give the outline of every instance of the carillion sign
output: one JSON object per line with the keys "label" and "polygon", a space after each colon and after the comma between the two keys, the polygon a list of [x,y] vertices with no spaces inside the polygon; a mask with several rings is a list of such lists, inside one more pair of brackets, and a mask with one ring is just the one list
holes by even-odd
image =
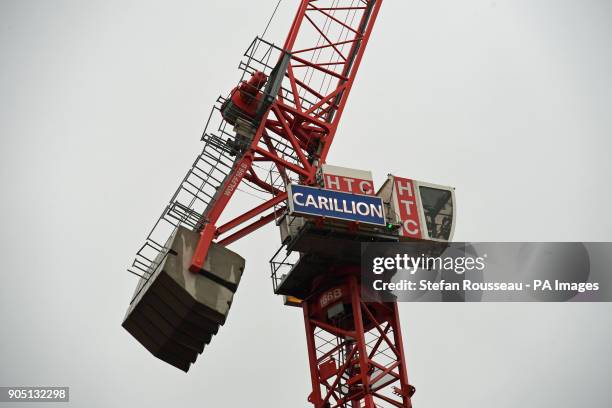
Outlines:
{"label": "carillion sign", "polygon": [[369,195],[354,194],[345,192],[292,184],[288,188],[288,196],[290,213],[294,214],[326,217],[343,220],[384,226],[386,225],[382,198]]}

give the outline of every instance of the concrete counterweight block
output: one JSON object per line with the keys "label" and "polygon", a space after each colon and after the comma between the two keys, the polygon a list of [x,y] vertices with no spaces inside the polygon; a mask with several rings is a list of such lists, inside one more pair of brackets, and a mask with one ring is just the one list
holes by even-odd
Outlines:
{"label": "concrete counterweight block", "polygon": [[212,242],[201,273],[205,276],[226,287],[233,292],[237,290],[245,265],[245,261],[241,256],[222,246]]}
{"label": "concrete counterweight block", "polygon": [[227,316],[245,264],[244,259],[237,254],[217,244],[212,243],[206,258],[204,268],[200,273],[193,273],[189,271],[192,257],[199,239],[199,233],[180,227],[175,233],[170,246],[170,252],[161,266],[161,275],[171,279],[164,279],[164,282],[171,291],[181,299],[185,305],[218,324],[223,325]]}
{"label": "concrete counterweight block", "polygon": [[185,228],[180,228],[169,238],[166,248],[170,248],[167,254],[150,278],[143,277],[139,282],[122,326],[129,332],[154,355],[164,361],[186,372],[218,330],[219,326],[224,324],[245,265],[244,259],[230,250],[213,243],[209,250],[203,270],[198,273],[191,273],[189,269],[194,250],[200,235]]}

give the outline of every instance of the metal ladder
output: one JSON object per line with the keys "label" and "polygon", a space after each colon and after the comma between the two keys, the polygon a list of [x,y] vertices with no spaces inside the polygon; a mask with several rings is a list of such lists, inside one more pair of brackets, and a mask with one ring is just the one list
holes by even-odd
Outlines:
{"label": "metal ladder", "polygon": [[[143,286],[163,262],[169,250],[169,239],[177,229],[182,226],[198,232],[206,223],[205,215],[208,208],[212,207],[215,201],[216,195],[231,173],[234,164],[241,156],[234,153],[226,141],[235,138],[234,133],[230,131],[226,122],[221,119],[219,125],[215,128],[212,123],[220,118],[219,106],[215,106],[211,111],[202,139],[205,143],[202,152],[198,155],[146,238],[145,242],[139,249],[128,271],[141,278]],[[224,99],[220,97],[217,102],[222,103]],[[138,295],[137,290],[134,297]]]}

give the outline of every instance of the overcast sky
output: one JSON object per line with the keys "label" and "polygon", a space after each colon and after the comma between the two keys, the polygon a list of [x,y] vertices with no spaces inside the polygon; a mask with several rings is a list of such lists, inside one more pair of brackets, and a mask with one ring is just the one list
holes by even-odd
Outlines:
{"label": "overcast sky", "polygon": [[[187,375],[155,358],[119,326],[137,281],[124,270],[201,147],[199,138],[213,101],[236,83],[238,60],[254,36],[262,31],[277,0],[171,1],[0,1],[0,181],[2,185],[0,251],[3,267],[0,289],[0,385],[70,385],[72,407],[146,406],[305,407],[310,384],[301,311],[282,307],[270,286],[268,261],[278,245],[278,232],[271,226],[232,246],[247,259],[247,268],[227,323]],[[458,218],[455,239],[477,241],[611,241],[612,55],[612,2],[604,0],[386,1],[382,9],[327,162],[331,164],[373,170],[378,186],[388,173],[456,187]],[[612,349],[609,304],[427,304],[400,304],[410,378],[416,388],[415,407],[545,407],[610,407]],[[298,2],[284,0],[266,38],[282,44]]]}

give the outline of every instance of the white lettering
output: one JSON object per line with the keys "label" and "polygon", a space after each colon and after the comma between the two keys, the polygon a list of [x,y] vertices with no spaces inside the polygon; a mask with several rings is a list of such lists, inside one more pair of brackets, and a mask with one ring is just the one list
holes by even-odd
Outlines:
{"label": "white lettering", "polygon": [[419,232],[418,229],[418,223],[414,220],[405,220],[403,224],[404,225],[404,229],[410,234],[416,234]]}
{"label": "white lettering", "polygon": [[360,202],[356,204],[356,210],[359,215],[365,216],[369,215],[369,208],[367,204],[362,202]]}
{"label": "white lettering", "polygon": [[328,198],[320,196],[318,198],[318,208],[329,210],[328,205]]}
{"label": "white lettering", "polygon": [[347,208],[347,204],[346,200],[342,200],[343,210],[344,213],[349,213],[350,215],[351,211]]}
{"label": "white lettering", "polygon": [[302,202],[299,202],[298,199],[298,197],[302,197],[304,195],[301,193],[294,193],[293,195],[293,199],[294,203],[298,204],[300,206],[304,206],[306,205]]}
{"label": "white lettering", "polygon": [[351,178],[345,177],[344,179],[346,184],[347,184],[348,191],[352,192],[353,190],[353,189],[352,185],[355,180]]}
{"label": "white lettering", "polygon": [[359,184],[360,191],[365,193],[369,193],[372,192],[372,188],[371,187],[370,182],[366,181],[361,181]]}
{"label": "white lettering", "polygon": [[339,190],[340,188],[340,181],[338,177],[336,176],[327,175],[327,188],[332,189]]}
{"label": "white lettering", "polygon": [[[293,192],[291,199],[296,207],[308,207],[332,212],[336,212],[340,214],[358,215],[363,217],[384,218],[384,209],[380,203],[373,203],[360,201],[355,198],[345,199],[318,195],[321,193],[313,192]],[[409,229],[412,227],[411,222],[418,226],[415,221],[406,221],[405,229]]]}
{"label": "white lettering", "polygon": [[339,208],[338,201],[335,197],[333,200],[333,205],[332,209],[335,211],[343,213],[345,211],[343,211]]}
{"label": "white lettering", "polygon": [[383,210],[381,205],[370,204],[370,214],[374,215],[372,216],[377,216],[380,218],[384,217],[383,216]]}
{"label": "white lettering", "polygon": [[411,197],[413,196],[412,185],[410,181],[406,181],[406,185],[402,185],[401,181],[397,181],[398,194],[401,196],[404,194],[404,190],[408,192],[408,196]]}
{"label": "white lettering", "polygon": [[317,205],[315,200],[313,196],[312,195],[308,195],[306,199],[305,207],[306,206],[313,206],[313,207],[317,208]]}
{"label": "white lettering", "polygon": [[404,204],[405,207],[407,212],[407,215],[411,215],[412,214],[411,207],[414,203],[414,201],[410,200],[400,200],[401,203]]}

